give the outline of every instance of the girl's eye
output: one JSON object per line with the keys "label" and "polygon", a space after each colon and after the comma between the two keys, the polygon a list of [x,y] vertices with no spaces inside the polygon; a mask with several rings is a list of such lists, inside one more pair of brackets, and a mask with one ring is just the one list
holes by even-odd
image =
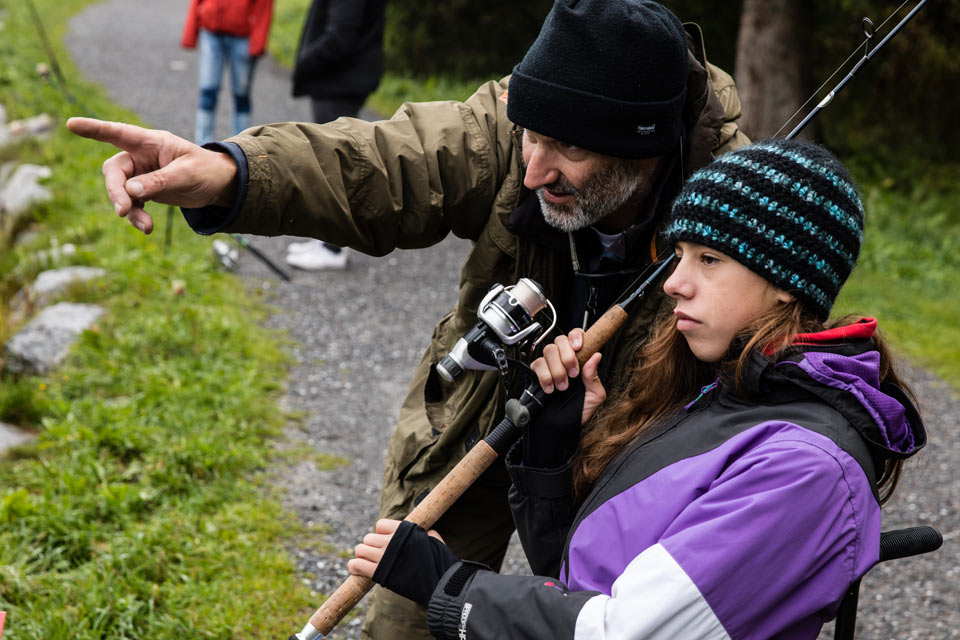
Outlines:
{"label": "girl's eye", "polygon": [[709,254],[701,254],[701,260],[704,264],[708,265],[712,265],[718,262],[718,258]]}

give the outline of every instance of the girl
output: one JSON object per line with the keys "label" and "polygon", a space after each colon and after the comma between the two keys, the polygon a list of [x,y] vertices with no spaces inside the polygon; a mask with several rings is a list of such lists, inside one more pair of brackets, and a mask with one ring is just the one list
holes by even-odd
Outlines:
{"label": "girl", "polygon": [[[894,371],[871,318],[848,318],[824,325],[835,297],[858,257],[863,227],[862,202],[846,169],[827,150],[808,142],[773,140],[725,154],[690,179],[676,200],[665,234],[680,260],[663,287],[675,306],[641,354],[624,391],[596,413],[606,394],[595,375],[598,354],[583,367],[583,433],[568,465],[542,469],[527,459],[558,425],[538,423],[506,457],[513,481],[511,500],[520,536],[534,572],[551,577],[500,576],[481,566],[457,560],[442,543],[412,524],[382,520],[357,548],[348,568],[426,606],[430,631],[438,638],[645,638],[816,638],[823,623],[833,617],[846,589],[879,559],[880,505],[893,492],[903,461],[926,441],[918,414]],[[545,390],[564,389],[578,373],[575,356],[582,334],[575,332],[557,339],[533,366]]]}

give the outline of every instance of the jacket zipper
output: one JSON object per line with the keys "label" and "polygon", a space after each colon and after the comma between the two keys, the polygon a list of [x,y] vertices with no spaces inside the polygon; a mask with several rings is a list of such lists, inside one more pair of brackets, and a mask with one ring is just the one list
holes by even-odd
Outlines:
{"label": "jacket zipper", "polygon": [[684,410],[689,412],[704,396],[712,391],[719,386],[719,376],[716,380],[708,385],[706,385],[700,389],[700,393],[697,398],[692,401],[684,406]]}

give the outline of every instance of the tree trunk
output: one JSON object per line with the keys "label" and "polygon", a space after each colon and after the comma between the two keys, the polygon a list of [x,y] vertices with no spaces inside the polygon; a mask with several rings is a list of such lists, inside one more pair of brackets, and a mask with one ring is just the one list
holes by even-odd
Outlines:
{"label": "tree trunk", "polygon": [[[743,111],[739,126],[751,139],[757,140],[774,136],[801,105],[805,97],[803,77],[803,49],[805,28],[804,3],[800,0],[743,0],[736,58],[735,76]],[[779,137],[786,135],[799,120],[799,116],[780,132]],[[802,137],[810,137],[809,126]]]}

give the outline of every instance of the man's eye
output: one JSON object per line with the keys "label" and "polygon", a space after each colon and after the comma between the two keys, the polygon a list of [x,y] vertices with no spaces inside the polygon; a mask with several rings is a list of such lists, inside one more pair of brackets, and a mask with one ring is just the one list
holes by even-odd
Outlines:
{"label": "man's eye", "polygon": [[567,144],[565,144],[564,147],[566,150],[575,151],[580,149],[577,145]]}

